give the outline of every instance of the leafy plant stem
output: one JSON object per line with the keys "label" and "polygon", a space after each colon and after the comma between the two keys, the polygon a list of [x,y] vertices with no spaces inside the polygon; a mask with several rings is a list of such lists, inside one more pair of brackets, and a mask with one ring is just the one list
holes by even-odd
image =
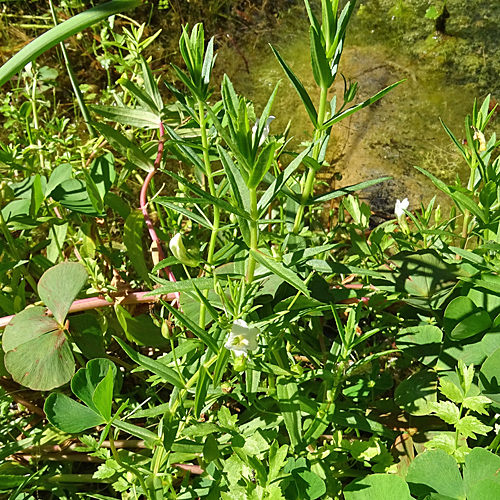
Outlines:
{"label": "leafy plant stem", "polygon": [[135,468],[130,466],[122,461],[118,453],[114,443],[113,430],[109,434],[109,439],[110,447],[113,457],[118,464],[125,470],[135,475],[139,481],[142,489],[145,496],[148,497],[148,491],[144,480],[142,476]]}
{"label": "leafy plant stem", "polygon": [[[461,249],[465,249],[467,243],[468,235],[468,230],[470,219],[470,211],[466,208],[463,213],[464,213],[464,217],[462,230],[462,234]],[[475,175],[475,171],[474,167],[471,171],[468,184],[468,189],[471,190],[473,189]]]}
{"label": "leafy plant stem", "polygon": [[[328,93],[328,88],[322,86],[321,90],[318,114],[317,128],[314,133],[314,139],[315,145],[313,150],[312,157],[314,160],[318,160],[321,149],[322,138],[327,132],[321,129],[325,119]],[[309,167],[308,170],[306,180],[302,194],[301,203],[298,208],[292,232],[296,234],[299,232],[303,218],[306,204],[314,190],[315,176],[316,172],[314,168]]]}
{"label": "leafy plant stem", "polygon": [[[211,167],[209,152],[209,143],[207,135],[205,113],[205,103],[200,99],[198,99],[199,122],[203,153],[204,164],[208,181],[210,196],[217,197],[214,180]],[[213,219],[212,230],[208,247],[207,262],[209,269],[213,264],[213,259],[215,250],[215,246],[220,223],[220,211],[219,207],[215,206],[213,208]],[[206,308],[204,304],[200,304],[199,326],[204,329],[205,328]],[[204,295],[206,299],[208,296],[208,290],[204,290]]]}
{"label": "leafy plant stem", "polygon": [[185,397],[190,388],[196,383],[200,376],[201,371],[208,368],[218,359],[218,355],[216,355],[202,365],[192,376],[185,384],[185,388],[180,391],[179,395],[172,405],[170,409],[171,413],[174,414],[182,401]]}
{"label": "leafy plant stem", "polygon": [[[257,251],[258,247],[258,223],[257,194],[257,188],[252,188],[254,189],[249,189],[250,200],[251,214],[252,221],[250,223],[250,249]],[[253,281],[256,263],[254,259],[250,253],[248,259],[247,279],[247,283],[251,283]]]}

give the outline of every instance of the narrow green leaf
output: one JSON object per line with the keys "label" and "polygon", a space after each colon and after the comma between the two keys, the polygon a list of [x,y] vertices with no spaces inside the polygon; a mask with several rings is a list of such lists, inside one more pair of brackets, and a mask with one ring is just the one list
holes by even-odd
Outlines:
{"label": "narrow green leaf", "polygon": [[203,330],[194,322],[188,317],[177,309],[176,309],[166,302],[162,301],[163,306],[178,320],[181,325],[182,325],[194,334],[208,346],[214,353],[219,354],[219,348],[217,344],[210,334],[204,330]]}
{"label": "narrow green leaf", "polygon": [[150,157],[143,152],[138,146],[128,139],[122,134],[108,125],[101,123],[95,123],[91,123],[106,139],[110,145],[137,167],[149,172],[154,168]]}
{"label": "narrow green leaf", "polygon": [[115,339],[120,345],[125,352],[131,359],[142,367],[157,375],[167,382],[178,388],[184,388],[184,383],[180,379],[178,373],[171,368],[159,362],[137,352],[120,339],[114,336]]}
{"label": "narrow green leaf", "polygon": [[319,87],[327,89],[332,85],[334,79],[326,56],[325,49],[321,42],[320,34],[315,30],[313,26],[310,26],[310,42],[311,60],[314,79]]}
{"label": "narrow green leaf", "polygon": [[283,187],[292,175],[306,158],[313,146],[311,145],[299,154],[273,181],[258,202],[258,208],[261,217],[270,204],[281,191]]}
{"label": "narrow green leaf", "polygon": [[163,101],[160,93],[155,79],[151,70],[144,57],[141,57],[141,64],[144,83],[145,89],[148,96],[154,103],[154,109],[151,110],[154,112],[161,112],[163,108]]}
{"label": "narrow green leaf", "polygon": [[295,448],[299,446],[301,442],[301,414],[299,402],[299,396],[298,387],[294,380],[279,376],[276,382],[277,395],[279,402],[281,412],[283,416],[286,428],[290,438],[290,443],[293,448]]}
{"label": "narrow green leaf", "polygon": [[160,120],[159,116],[139,108],[135,109],[124,106],[113,106],[93,105],[89,107],[102,116],[116,123],[127,125],[142,129],[157,129],[160,124]]}
{"label": "narrow green leaf", "polygon": [[268,269],[273,273],[281,278],[303,293],[303,294],[309,298],[310,294],[302,279],[297,274],[280,263],[258,251],[251,249],[250,252],[251,256],[260,264]]}
{"label": "narrow green leaf", "polygon": [[309,95],[300,81],[285,62],[281,56],[275,48],[270,44],[271,49],[278,60],[284,71],[299,95],[304,105],[314,127],[317,127],[317,113],[311,99]]}
{"label": "narrow green leaf", "polygon": [[143,237],[143,229],[144,217],[141,211],[137,210],[130,213],[125,222],[123,237],[123,242],[126,248],[127,254],[131,262],[133,268],[137,273],[146,283],[150,283],[149,272],[144,256],[143,245],[142,247]]}
{"label": "narrow green leaf", "polygon": [[242,217],[249,220],[250,218],[248,214],[242,209],[238,207],[234,207],[229,203],[225,201],[218,198],[212,196],[208,193],[195,184],[188,181],[184,178],[171,171],[161,170],[179,182],[187,187],[194,193],[198,195],[203,201],[203,199],[212,204],[228,212]]}
{"label": "narrow green leaf", "polygon": [[[175,202],[166,201],[166,197],[155,198],[155,203],[157,203],[176,212],[180,213],[192,220],[196,223],[208,229],[212,229],[211,223],[206,219],[193,211],[186,208],[181,205],[177,205],[177,198]],[[200,201],[199,197],[196,202]]]}
{"label": "narrow green leaf", "polygon": [[323,203],[347,194],[364,189],[393,178],[389,176],[378,178],[348,186],[323,194],[311,197],[307,203],[307,205],[313,205]]}
{"label": "narrow green leaf", "polygon": [[277,146],[275,142],[269,142],[263,149],[260,153],[254,165],[249,177],[247,184],[249,189],[254,189],[258,187],[264,176],[269,170],[271,166],[272,162],[274,158],[274,154]]}
{"label": "narrow green leaf", "polygon": [[372,97],[359,104],[352,107],[336,115],[324,123],[321,128],[322,130],[327,129],[336,123],[346,118],[356,112],[368,106],[377,101],[383,97],[401,83],[406,80],[402,80],[387,87]]}

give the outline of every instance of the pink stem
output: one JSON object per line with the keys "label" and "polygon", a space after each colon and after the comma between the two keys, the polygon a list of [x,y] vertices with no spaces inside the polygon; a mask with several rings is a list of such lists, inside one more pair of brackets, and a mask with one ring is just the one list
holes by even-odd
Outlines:
{"label": "pink stem", "polygon": [[[160,121],[159,130],[160,136],[158,146],[158,152],[152,170],[147,175],[140,192],[140,207],[144,217],[148,231],[152,240],[156,245],[159,262],[165,259],[160,240],[158,237],[147,209],[147,191],[150,183],[160,165],[163,154],[164,147],[164,143],[162,139],[165,133],[163,123]],[[166,274],[171,282],[176,282],[175,276],[168,265],[162,271]],[[179,300],[180,295],[177,291],[176,298]]]}
{"label": "pink stem", "polygon": [[[106,307],[114,305],[116,301],[111,301],[102,297],[94,297],[92,298],[82,299],[74,301],[69,310],[69,313],[79,312],[93,309]],[[140,292],[133,292],[121,298],[120,304],[128,304],[151,303],[157,301],[156,296],[146,296],[150,291],[144,291]],[[0,329],[5,327],[15,315],[0,318]],[[163,296],[164,300],[171,301],[177,298],[175,294],[169,294]],[[47,309],[47,315],[52,316],[51,311]]]}

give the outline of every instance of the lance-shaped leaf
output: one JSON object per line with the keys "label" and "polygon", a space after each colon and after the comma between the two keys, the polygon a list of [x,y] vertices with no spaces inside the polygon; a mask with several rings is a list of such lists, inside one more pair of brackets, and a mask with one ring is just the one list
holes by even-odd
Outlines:
{"label": "lance-shaped leaf", "polygon": [[272,50],[286,74],[289,79],[299,95],[304,105],[314,127],[318,126],[317,125],[317,113],[311,99],[309,95],[300,81],[289,67],[275,48],[270,44]]}
{"label": "lance-shaped leaf", "polygon": [[326,129],[330,127],[336,123],[346,118],[356,112],[372,104],[380,99],[397,86],[405,80],[402,80],[391,85],[382,90],[370,98],[357,105],[354,106],[336,115],[330,119],[325,122],[321,127],[321,129]]}
{"label": "lance-shaped leaf", "polygon": [[154,169],[153,164],[149,156],[145,153],[135,144],[118,131],[108,125],[101,123],[91,123],[106,139],[110,145],[136,166],[148,172]]}
{"label": "lance-shaped leaf", "polygon": [[273,273],[289,283],[291,285],[308,297],[310,296],[309,291],[301,278],[293,271],[282,264],[267,256],[260,252],[251,249],[250,254],[255,260],[257,262],[268,269]]}
{"label": "lance-shaped leaf", "polygon": [[146,129],[155,129],[159,127],[160,121],[160,117],[157,115],[139,108],[136,109],[124,106],[112,106],[92,105],[91,109],[106,118],[114,122],[124,125],[129,125],[137,128]]}
{"label": "lance-shaped leaf", "polygon": [[322,44],[320,34],[311,25],[310,30],[310,41],[311,61],[314,79],[320,88],[328,89],[333,84],[333,75],[325,52],[325,48]]}
{"label": "lance-shaped leaf", "polygon": [[257,188],[260,183],[267,172],[268,172],[274,158],[274,154],[276,149],[276,142],[269,142],[260,153],[253,167],[248,180],[247,183],[249,189],[253,189]]}

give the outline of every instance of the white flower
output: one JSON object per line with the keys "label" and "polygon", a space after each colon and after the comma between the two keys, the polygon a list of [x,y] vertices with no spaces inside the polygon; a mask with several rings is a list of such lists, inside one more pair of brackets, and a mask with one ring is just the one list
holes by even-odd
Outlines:
{"label": "white flower", "polygon": [[258,328],[249,326],[246,322],[238,318],[234,323],[228,339],[225,345],[226,349],[233,351],[236,357],[247,356],[248,350],[256,350],[258,346],[257,337],[260,332]]}
{"label": "white flower", "polygon": [[400,217],[405,215],[405,214],[404,210],[408,209],[409,205],[409,201],[407,197],[405,199],[401,201],[397,199],[394,212],[397,217],[400,218]]}
{"label": "white flower", "polygon": [[[264,142],[269,134],[270,129],[269,128],[270,123],[275,119],[275,117],[271,115],[267,120],[261,136],[259,142],[259,146],[261,146]],[[252,142],[255,142],[255,139],[260,120],[258,118],[255,124],[252,128]]]}

